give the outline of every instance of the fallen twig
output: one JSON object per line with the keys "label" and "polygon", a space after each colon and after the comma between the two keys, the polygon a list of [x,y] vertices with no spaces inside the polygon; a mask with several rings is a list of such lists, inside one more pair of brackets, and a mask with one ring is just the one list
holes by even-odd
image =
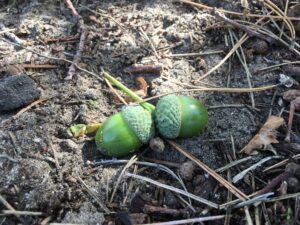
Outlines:
{"label": "fallen twig", "polygon": [[17,161],[19,160],[14,159],[8,155],[6,154],[0,154],[0,158],[6,158],[6,159],[15,163],[19,162]]}
{"label": "fallen twig", "polygon": [[256,195],[261,195],[271,191],[274,187],[278,186],[281,182],[286,180],[293,175],[291,174],[293,173],[286,171],[273,178],[263,189],[262,189],[257,192],[256,191]]}
{"label": "fallen twig", "polygon": [[79,15],[77,11],[74,7],[71,1],[72,0],[65,0],[68,7],[71,11],[73,15],[73,16],[76,20],[79,32],[80,34],[81,32],[78,48],[76,52],[76,54],[73,60],[73,64],[70,65],[69,70],[66,77],[65,76],[65,80],[71,80],[75,74],[76,71],[75,66],[74,64],[78,64],[80,62],[84,48],[85,40],[87,35],[87,31],[83,18]]}

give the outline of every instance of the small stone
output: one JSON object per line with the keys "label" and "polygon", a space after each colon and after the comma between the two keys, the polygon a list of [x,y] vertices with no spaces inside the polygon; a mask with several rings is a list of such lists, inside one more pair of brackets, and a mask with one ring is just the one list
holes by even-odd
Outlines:
{"label": "small stone", "polygon": [[300,189],[300,184],[298,179],[294,177],[290,177],[287,182],[288,184],[288,192],[291,193],[295,193],[299,191]]}
{"label": "small stone", "polygon": [[264,54],[268,52],[269,50],[269,46],[267,42],[263,40],[259,39],[253,44],[253,49],[255,53],[260,54]]}
{"label": "small stone", "polygon": [[171,208],[175,209],[179,207],[179,204],[177,200],[175,195],[170,191],[166,191],[165,193],[164,200],[164,204],[170,208]]}
{"label": "small stone", "polygon": [[28,76],[23,74],[24,75],[20,75],[10,76],[6,78],[0,80],[0,112],[3,111],[8,111],[16,109],[27,105],[31,103],[40,97],[40,93],[34,80],[32,79]]}
{"label": "small stone", "polygon": [[158,153],[162,153],[164,151],[165,147],[165,145],[162,139],[158,137],[154,138],[153,137],[150,141],[150,144],[149,145],[152,150]]}
{"label": "small stone", "polygon": [[184,163],[180,166],[180,167],[179,171],[181,176],[184,180],[188,181],[192,180],[194,174],[195,168],[195,163],[192,161],[188,161]]}
{"label": "small stone", "polygon": [[300,169],[300,165],[296,164],[298,163],[290,162],[292,163],[288,163],[286,166],[285,170],[288,172],[293,173],[291,174],[295,175],[296,171]]}

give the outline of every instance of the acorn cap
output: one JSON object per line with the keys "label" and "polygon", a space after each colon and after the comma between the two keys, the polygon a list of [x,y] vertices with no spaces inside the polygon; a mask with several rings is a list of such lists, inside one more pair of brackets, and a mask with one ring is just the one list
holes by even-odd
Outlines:
{"label": "acorn cap", "polygon": [[124,156],[139,149],[142,145],[148,142],[154,135],[154,127],[151,116],[150,112],[144,109],[140,106],[128,106],[121,111],[109,117],[102,125],[98,130],[95,139],[98,150],[102,153],[106,155],[115,157]]}
{"label": "acorn cap", "polygon": [[208,120],[208,115],[207,110],[203,104],[199,101],[194,98],[189,96],[184,96],[168,95],[163,97],[158,101],[157,106],[155,112],[155,119],[156,125],[161,135],[167,138],[173,139],[178,137],[181,138],[185,138],[192,137],[199,134],[203,129],[206,125]]}
{"label": "acorn cap", "polygon": [[148,143],[150,140],[154,135],[154,126],[152,118],[151,113],[143,108],[142,106],[137,105],[135,106],[129,106],[125,107],[122,111],[122,114],[125,120],[128,125],[134,132],[137,136],[140,141],[144,144]]}
{"label": "acorn cap", "polygon": [[181,121],[180,104],[176,95],[168,95],[163,97],[158,101],[155,112],[155,119],[157,127],[161,135],[167,138],[173,139],[177,137],[178,137],[179,133],[180,133]]}

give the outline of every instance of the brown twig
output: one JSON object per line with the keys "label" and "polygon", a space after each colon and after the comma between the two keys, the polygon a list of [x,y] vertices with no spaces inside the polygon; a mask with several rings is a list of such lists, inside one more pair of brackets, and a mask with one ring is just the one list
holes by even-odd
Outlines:
{"label": "brown twig", "polygon": [[215,14],[218,18],[222,19],[224,22],[228,23],[234,27],[235,27],[244,31],[248,34],[249,37],[254,37],[254,36],[264,40],[268,42],[269,43],[273,43],[274,41],[274,39],[272,37],[268,36],[266,36],[254,30],[248,26],[239,23],[235,21],[230,19],[223,14],[220,14],[222,13],[216,11]]}
{"label": "brown twig", "polygon": [[42,41],[46,44],[50,43],[65,42],[73,41],[78,39],[80,37],[77,35],[69,37],[57,38],[41,38]]}
{"label": "brown twig", "polygon": [[59,163],[56,150],[55,149],[53,146],[51,138],[48,135],[48,143],[49,147],[52,152],[54,160],[55,160],[55,164],[56,170],[58,176],[58,180],[61,182],[63,178],[63,177]]}
{"label": "brown twig", "polygon": [[189,213],[186,209],[171,209],[163,207],[149,205],[145,205],[143,211],[147,214],[152,214],[156,215],[158,214],[160,215],[171,216],[175,217],[182,216],[186,217]]}
{"label": "brown twig", "polygon": [[74,7],[71,1],[72,0],[65,0],[68,7],[71,11],[76,21],[78,28],[80,34],[81,32],[78,48],[75,55],[73,59],[73,64],[70,65],[67,75],[65,78],[65,80],[71,80],[75,74],[76,70],[76,68],[74,64],[78,64],[81,61],[82,53],[84,49],[85,40],[87,35],[87,31],[83,18],[79,15],[77,11]]}
{"label": "brown twig", "polygon": [[292,176],[292,173],[291,173],[287,171],[286,171],[282,173],[277,176],[273,179],[262,189],[257,192],[256,192],[255,196],[261,195],[266,193],[272,191],[273,188],[277,186],[283,181],[287,180],[288,178]]}

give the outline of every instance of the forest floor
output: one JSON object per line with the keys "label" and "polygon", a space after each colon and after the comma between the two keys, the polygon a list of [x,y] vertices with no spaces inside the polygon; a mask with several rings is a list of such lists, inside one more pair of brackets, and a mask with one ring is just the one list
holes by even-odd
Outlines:
{"label": "forest floor", "polygon": [[[25,224],[140,224],[192,219],[188,222],[198,222],[199,218],[211,220],[202,224],[300,224],[299,207],[300,150],[300,114],[296,112],[299,106],[300,58],[300,4],[287,0],[268,1],[223,1],[209,0],[195,1],[193,5],[187,1],[156,0],[130,1],[95,1],[91,0],[73,1],[74,9],[82,18],[80,25],[65,1],[49,0],[5,0],[0,3],[0,225]],[[208,125],[200,135],[192,138],[166,141],[164,151],[156,151],[145,145],[137,152],[121,159],[113,159],[100,154],[96,147],[93,134],[74,138],[68,130],[72,125],[102,122],[122,108],[123,104],[104,80],[103,70],[108,72],[132,90],[139,90],[145,98],[156,97],[149,101],[155,105],[160,95],[185,90],[184,94],[200,100],[207,106],[209,115]],[[295,106],[290,141],[286,139],[291,104]],[[238,181],[233,183],[235,176],[259,162],[259,166],[255,166]],[[76,62],[75,71],[70,73],[70,66],[77,54],[82,56]],[[240,152],[250,142],[250,151]],[[185,194],[177,193],[178,188]],[[250,141],[258,133],[257,139]]]}

